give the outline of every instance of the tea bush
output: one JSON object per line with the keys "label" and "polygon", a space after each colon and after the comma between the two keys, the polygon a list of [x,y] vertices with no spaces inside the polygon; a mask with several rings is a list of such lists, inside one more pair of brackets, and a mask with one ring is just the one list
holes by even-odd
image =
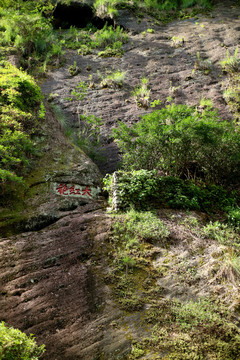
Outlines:
{"label": "tea bush", "polygon": [[[158,175],[156,171],[140,170],[138,171],[135,170],[127,172],[120,171],[116,173],[117,183],[117,204],[119,209],[125,209],[132,206],[138,208],[143,209],[151,207],[151,204],[167,206],[173,208],[179,208],[193,210],[199,210],[209,212],[225,211],[228,213],[230,209],[236,207],[237,202],[235,193],[229,193],[220,186],[213,185],[197,184],[190,180],[186,181],[175,177],[163,177]],[[113,192],[113,175],[108,175],[105,179],[105,188],[109,193],[112,198]]]}
{"label": "tea bush", "polygon": [[37,360],[44,352],[44,345],[38,346],[35,341],[33,335],[28,336],[24,333],[17,329],[10,327],[6,326],[4,322],[0,322],[0,358],[6,360]]}
{"label": "tea bush", "polygon": [[138,123],[129,128],[126,124],[120,123],[118,128],[113,130],[113,135],[119,147],[123,154],[123,167],[127,170],[137,170],[142,169],[151,170],[156,169],[164,171],[168,175],[173,176],[177,176],[184,179],[202,179],[207,182],[219,184],[234,184],[240,176],[240,129],[232,123],[225,121],[221,121],[217,112],[207,109],[200,113],[193,108],[182,105],[173,104],[162,109],[143,116]]}

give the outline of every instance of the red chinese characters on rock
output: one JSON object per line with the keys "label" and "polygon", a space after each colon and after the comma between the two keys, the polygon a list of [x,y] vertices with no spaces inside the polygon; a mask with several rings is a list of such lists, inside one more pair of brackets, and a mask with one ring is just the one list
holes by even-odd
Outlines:
{"label": "red chinese characters on rock", "polygon": [[57,184],[56,187],[56,193],[59,195],[68,196],[87,197],[92,198],[92,189],[88,186],[84,186],[80,187],[79,185],[71,185],[67,186],[67,184],[63,184],[63,183],[61,184]]}
{"label": "red chinese characters on rock", "polygon": [[91,189],[87,188],[89,187],[87,185],[86,188],[82,190],[82,195],[87,195],[91,197],[92,196],[91,193]]}
{"label": "red chinese characters on rock", "polygon": [[56,189],[57,193],[60,195],[69,195],[65,193],[68,191],[68,187],[64,184],[60,184]]}

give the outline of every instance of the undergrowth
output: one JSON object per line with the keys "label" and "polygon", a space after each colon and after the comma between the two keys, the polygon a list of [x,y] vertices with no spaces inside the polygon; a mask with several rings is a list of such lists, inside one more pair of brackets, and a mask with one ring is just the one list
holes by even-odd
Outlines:
{"label": "undergrowth", "polygon": [[[225,306],[220,303],[209,298],[200,298],[196,301],[190,300],[185,303],[182,303],[175,300],[161,300],[158,305],[152,307],[148,312],[145,320],[153,324],[153,328],[151,336],[142,340],[137,346],[144,351],[149,350],[160,353],[165,353],[164,359],[168,360],[172,359],[176,360],[189,359],[199,359],[204,360],[208,358],[220,360],[233,359],[237,360],[240,347],[240,334],[238,326],[235,324],[230,312]],[[129,359],[136,359],[137,357],[133,355]]]}
{"label": "undergrowth", "polygon": [[[155,249],[153,252],[151,243],[159,242],[165,245],[169,234],[169,232],[165,224],[159,219],[157,215],[151,212],[139,212],[132,209],[124,214],[115,215],[112,230],[111,245],[112,243],[112,252],[110,258],[113,259],[111,263],[111,272],[107,275],[105,280],[112,285],[114,295],[121,308],[127,311],[136,311],[141,309],[148,300],[150,290],[160,293],[160,289],[155,285],[155,272],[153,268],[149,273],[150,260],[159,252]],[[151,288],[154,284],[154,290]]]}
{"label": "undergrowth", "polygon": [[[153,269],[153,260],[159,256],[163,258],[169,247],[169,231],[166,226],[154,213],[136,211],[132,209],[124,214],[114,215],[111,240],[112,251],[109,252],[110,272],[106,275],[105,280],[112,289],[113,295],[120,308],[128,312],[141,311],[141,323],[147,330],[148,335],[138,340],[132,340],[132,351],[128,356],[128,360],[134,360],[150,353],[153,359],[160,359],[164,353],[164,359],[168,360],[199,359],[204,360],[209,357],[218,360],[237,360],[240,349],[240,332],[235,319],[228,307],[213,297],[200,297],[182,302],[174,298],[170,300],[164,296],[164,289],[157,285],[157,278],[164,276],[156,264]],[[240,273],[240,266],[239,257],[233,253],[226,253],[224,262]]]}

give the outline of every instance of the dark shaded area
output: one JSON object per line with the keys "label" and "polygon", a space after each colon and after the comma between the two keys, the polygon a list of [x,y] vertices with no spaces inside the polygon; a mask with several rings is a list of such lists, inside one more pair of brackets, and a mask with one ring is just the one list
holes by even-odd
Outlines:
{"label": "dark shaded area", "polygon": [[90,23],[94,25],[95,27],[100,28],[104,26],[106,22],[110,25],[113,25],[113,21],[110,19],[102,19],[95,16],[94,11],[91,6],[77,2],[72,1],[69,5],[60,3],[59,2],[53,14],[53,27],[58,28],[66,29],[72,27],[70,26],[75,26],[79,28],[84,28]]}

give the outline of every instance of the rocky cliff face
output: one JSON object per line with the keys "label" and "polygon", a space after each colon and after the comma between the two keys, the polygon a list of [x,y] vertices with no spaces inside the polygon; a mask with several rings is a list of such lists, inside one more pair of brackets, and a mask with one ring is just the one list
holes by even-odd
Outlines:
{"label": "rocky cliff face", "polygon": [[[46,343],[46,352],[43,359],[49,360],[80,359],[84,360],[150,359],[164,358],[164,352],[139,351],[131,358],[132,340],[139,341],[150,332],[152,324],[143,318],[147,310],[160,299],[194,299],[198,296],[219,294],[228,305],[232,294],[232,306],[239,316],[239,285],[234,271],[230,286],[227,277],[228,267],[220,274],[218,264],[223,258],[223,251],[215,241],[210,243],[198,237],[187,221],[180,224],[179,219],[185,220],[186,214],[179,212],[159,211],[158,215],[170,229],[169,248],[165,248],[159,243],[152,245],[151,254],[146,256],[149,262],[149,271],[156,267],[160,269],[154,280],[161,289],[161,295],[157,294],[150,304],[146,303],[141,310],[127,312],[120,307],[113,293],[113,288],[110,277],[114,251],[111,236],[112,219],[106,212],[106,202],[100,191],[102,174],[116,170],[119,160],[118,150],[111,137],[111,131],[119,120],[130,125],[138,120],[140,115],[151,110],[138,107],[131,94],[143,76],[148,77],[151,101],[159,99],[166,105],[170,96],[177,103],[196,105],[203,96],[211,99],[224,118],[232,117],[222,96],[228,79],[221,71],[219,63],[226,55],[226,47],[232,54],[238,44],[240,8],[234,7],[230,4],[220,3],[209,16],[200,15],[196,18],[173,22],[166,26],[155,24],[151,18],[146,18],[139,22],[131,13],[120,11],[119,24],[129,31],[130,40],[124,47],[123,58],[98,58],[94,55],[79,56],[75,50],[66,51],[66,62],[64,66],[49,73],[41,87],[46,97],[55,93],[54,103],[66,112],[72,127],[76,129],[78,125],[76,111],[77,103],[64,100],[80,81],[89,81],[90,74],[94,83],[81,105],[85,112],[102,118],[103,124],[101,128],[102,149],[107,161],[98,163],[100,169],[82,152],[69,143],[63,134],[63,129],[49,109],[47,116],[45,153],[28,179],[30,191],[16,215],[7,215],[3,221],[0,258],[1,284],[0,315],[1,319],[22,330],[36,335],[38,343]],[[128,73],[121,88],[102,87],[98,72],[106,75],[106,69],[119,69]],[[194,68],[198,51],[202,59],[211,61],[210,72]],[[81,74],[71,77],[67,68],[75,62],[82,69]],[[174,43],[173,37],[183,39],[178,45]],[[184,279],[185,264],[190,271]],[[61,20],[63,8],[55,17]],[[201,220],[204,215],[194,214]]]}

